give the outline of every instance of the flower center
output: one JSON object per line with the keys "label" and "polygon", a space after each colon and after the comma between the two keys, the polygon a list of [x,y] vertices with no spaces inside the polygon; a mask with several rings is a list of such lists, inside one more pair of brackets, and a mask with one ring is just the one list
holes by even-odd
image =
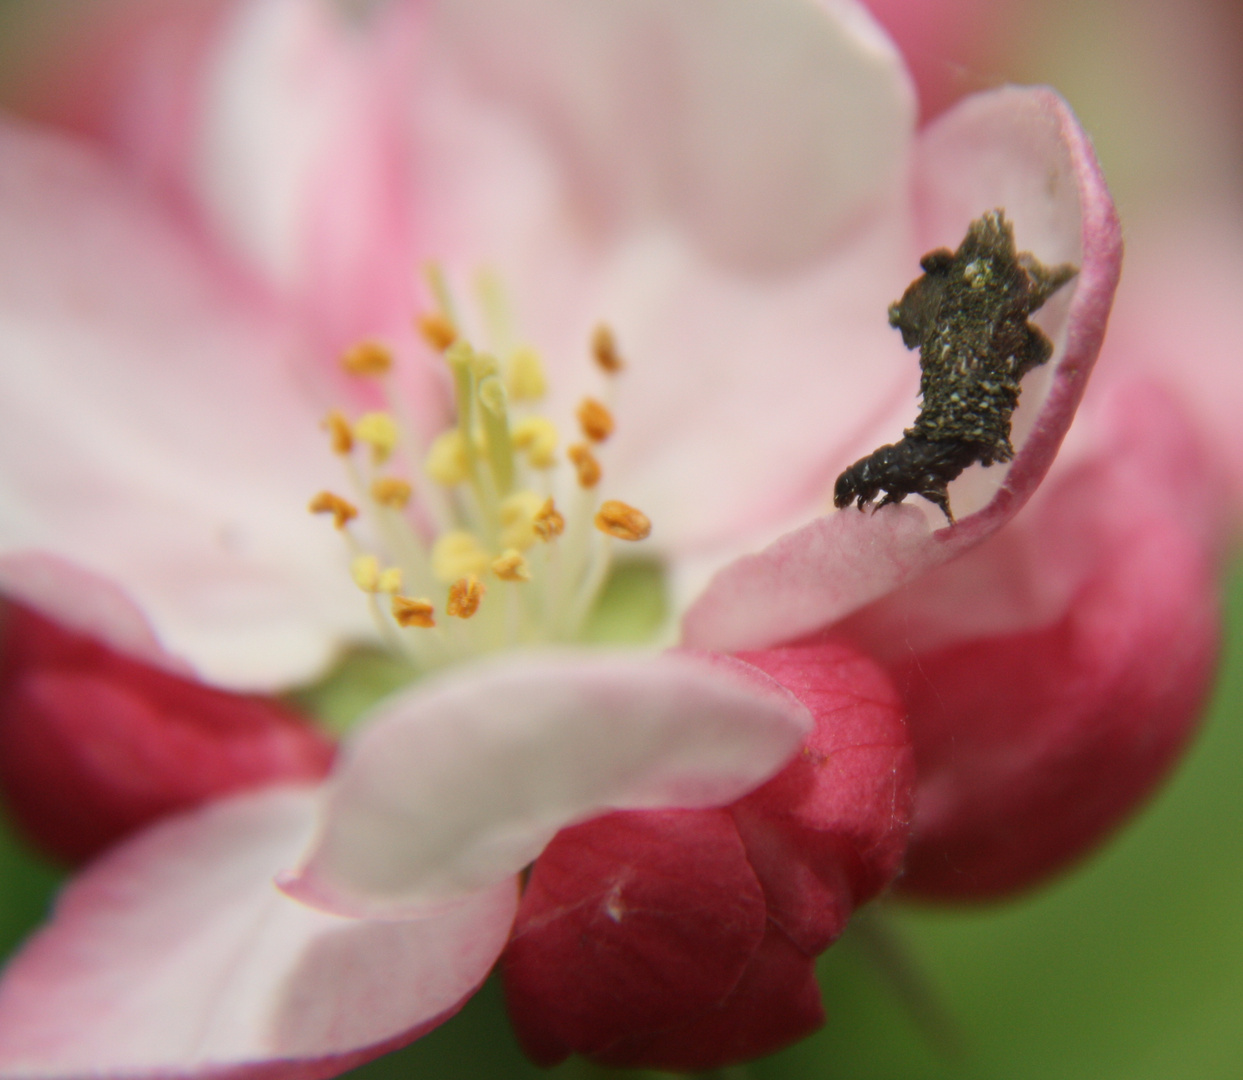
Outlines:
{"label": "flower center", "polygon": [[[557,426],[538,409],[547,392],[547,373],[539,353],[527,344],[502,351],[496,344],[511,335],[490,326],[493,349],[486,352],[467,338],[441,274],[429,273],[435,304],[415,321],[421,337],[445,362],[452,380],[456,420],[423,450],[402,417],[393,382],[394,354],[386,345],[368,340],[349,349],[340,362],[352,377],[378,382],[389,408],[352,417],[335,410],[323,420],[332,448],[345,464],[352,497],[324,491],[311,500],[310,511],[330,515],[351,549],[353,579],[366,596],[384,641],[421,669],[439,667],[503,647],[570,641],[578,638],[608,576],[615,541],[639,541],[649,536],[650,522],[638,509],[597,495],[604,475],[601,459],[616,422],[606,402],[624,367],[611,330],[600,325],[589,347],[603,386],[598,397],[584,397],[575,413],[579,437],[562,452]],[[486,322],[497,323],[501,306],[483,293]]]}

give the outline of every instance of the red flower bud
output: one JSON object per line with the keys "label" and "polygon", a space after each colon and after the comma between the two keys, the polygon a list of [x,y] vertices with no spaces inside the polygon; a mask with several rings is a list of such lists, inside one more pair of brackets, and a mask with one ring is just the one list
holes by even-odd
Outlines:
{"label": "red flower bud", "polygon": [[41,849],[65,861],[79,862],[154,819],[223,794],[276,781],[318,779],[326,773],[335,750],[330,741],[293,712],[275,701],[223,692],[123,656],[89,638],[66,630],[15,604],[5,611],[3,658],[0,668],[0,791],[15,822]]}
{"label": "red flower bud", "polygon": [[521,1043],[533,1059],[547,1066],[576,1051],[606,1065],[687,1070],[712,1068],[766,1054],[806,1036],[823,1021],[813,959],[839,935],[854,908],[886,885],[900,864],[909,819],[913,766],[897,696],[878,666],[846,646],[825,644],[744,654],[740,657],[792,691],[811,711],[817,725],[800,754],[773,779],[732,806],[717,810],[617,813],[561,831],[533,866],[502,967],[510,1013]]}

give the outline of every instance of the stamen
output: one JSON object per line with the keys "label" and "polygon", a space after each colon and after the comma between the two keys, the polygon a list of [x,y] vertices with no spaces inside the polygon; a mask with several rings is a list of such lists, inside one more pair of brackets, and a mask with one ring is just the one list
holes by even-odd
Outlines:
{"label": "stamen", "polygon": [[500,528],[500,543],[502,548],[524,550],[534,545],[537,538],[535,522],[544,502],[539,495],[529,490],[523,490],[513,494],[502,501],[499,512]]}
{"label": "stamen", "polygon": [[410,598],[402,596],[393,596],[391,610],[396,622],[403,628],[413,627],[428,628],[435,628],[434,607],[430,600]]}
{"label": "stamen", "polygon": [[565,519],[555,507],[554,501],[550,496],[534,517],[533,528],[537,535],[546,542],[550,541],[563,533],[565,529]]}
{"label": "stamen", "polygon": [[471,618],[477,611],[486,589],[473,573],[456,581],[450,586],[446,611],[451,616],[466,619]]}
{"label": "stamen", "polygon": [[381,464],[389,458],[397,444],[399,436],[398,428],[392,417],[383,412],[372,412],[363,415],[354,425],[354,435],[357,439],[370,445],[372,449],[373,459],[376,464]]}
{"label": "stamen", "polygon": [[395,509],[403,509],[408,505],[413,493],[412,486],[405,480],[394,477],[382,477],[374,480],[370,487],[371,497],[379,504]]}
{"label": "stamen", "polygon": [[334,453],[344,456],[352,451],[354,444],[354,440],[351,428],[348,421],[341,412],[334,410],[324,418],[321,425],[329,434],[331,447]]}
{"label": "stamen", "polygon": [[416,323],[417,329],[428,345],[438,352],[443,353],[456,341],[458,336],[456,328],[450,319],[444,314],[440,312],[430,312],[419,316]]}
{"label": "stamen", "polygon": [[533,578],[527,561],[519,551],[511,548],[503,552],[501,556],[492,562],[491,569],[501,580],[513,582],[527,582]]}
{"label": "stamen", "polygon": [[594,518],[596,527],[608,535],[628,541],[640,541],[651,534],[651,522],[641,511],[617,500],[605,500]]}
{"label": "stamen", "polygon": [[514,447],[526,453],[528,462],[534,469],[547,469],[556,463],[557,431],[552,422],[542,416],[531,416],[521,420],[512,428],[511,437]]}
{"label": "stamen", "polygon": [[581,487],[587,489],[595,487],[601,479],[601,468],[598,461],[592,453],[588,446],[584,444],[575,444],[568,448],[567,453],[576,470],[578,482]]}
{"label": "stamen", "polygon": [[492,557],[475,535],[462,529],[442,534],[436,541],[431,552],[432,571],[438,579],[447,583],[464,576],[482,574],[488,569]]}
{"label": "stamen", "polygon": [[610,327],[603,323],[598,325],[593,333],[591,344],[592,354],[598,366],[607,374],[615,374],[621,371],[625,365],[617,349],[614,335]]}
{"label": "stamen", "polygon": [[547,392],[547,381],[542,361],[539,355],[533,348],[524,346],[516,350],[510,358],[506,369],[506,383],[511,397],[516,401],[536,401],[542,399]]}
{"label": "stamen", "polygon": [[377,583],[376,591],[380,593],[393,594],[399,593],[402,585],[402,570],[396,566],[384,570],[380,573]]}
{"label": "stamen", "polygon": [[576,415],[584,435],[593,443],[603,443],[614,431],[614,419],[607,407],[593,398],[584,398],[578,408]]}
{"label": "stamen", "polygon": [[311,500],[308,508],[310,512],[318,514],[329,513],[333,515],[335,528],[341,529],[351,520],[358,516],[358,509],[341,497],[327,491],[322,491]]}
{"label": "stamen", "polygon": [[364,341],[355,345],[345,352],[341,359],[341,365],[350,374],[361,377],[377,377],[385,375],[393,368],[393,357],[390,349],[381,343],[373,341]]}
{"label": "stamen", "polygon": [[425,473],[435,482],[446,487],[452,487],[465,481],[469,476],[469,464],[464,436],[458,428],[441,433],[433,442],[429,450],[424,466]]}

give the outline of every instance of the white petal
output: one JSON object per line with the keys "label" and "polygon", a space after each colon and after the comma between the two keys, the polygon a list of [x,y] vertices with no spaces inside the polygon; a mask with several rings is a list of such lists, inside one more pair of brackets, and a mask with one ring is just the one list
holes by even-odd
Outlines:
{"label": "white petal", "polygon": [[381,915],[434,905],[511,875],[532,860],[560,827],[611,809],[714,806],[732,801],[777,771],[802,742],[811,724],[805,708],[775,684],[743,677],[728,660],[673,654],[658,656],[528,654],[462,670],[434,684],[426,684],[386,707],[351,748],[332,789],[318,842],[300,875],[282,884],[296,896],[330,910]]}

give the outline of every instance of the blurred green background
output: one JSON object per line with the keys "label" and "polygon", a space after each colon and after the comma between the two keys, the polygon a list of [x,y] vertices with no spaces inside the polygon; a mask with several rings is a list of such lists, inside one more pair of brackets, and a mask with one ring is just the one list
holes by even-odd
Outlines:
{"label": "blurred green background", "polygon": [[[1224,667],[1203,733],[1174,779],[1110,846],[1053,886],[1021,902],[998,908],[957,911],[888,906],[885,921],[958,1031],[962,1050],[952,1058],[934,1048],[875,964],[863,939],[848,936],[826,954],[820,969],[830,1021],[818,1035],[774,1057],[725,1074],[732,1078],[892,1080],[955,1078],[1090,1080],[1236,1080],[1243,1072],[1243,745],[1243,573],[1238,567],[1228,590]],[[356,1072],[367,1080],[600,1076],[576,1061],[548,1074],[525,1063],[509,1032],[497,986],[490,983],[459,1016],[416,1045]],[[5,833],[0,841],[0,945],[7,954],[41,918],[56,887],[56,876]]]}

